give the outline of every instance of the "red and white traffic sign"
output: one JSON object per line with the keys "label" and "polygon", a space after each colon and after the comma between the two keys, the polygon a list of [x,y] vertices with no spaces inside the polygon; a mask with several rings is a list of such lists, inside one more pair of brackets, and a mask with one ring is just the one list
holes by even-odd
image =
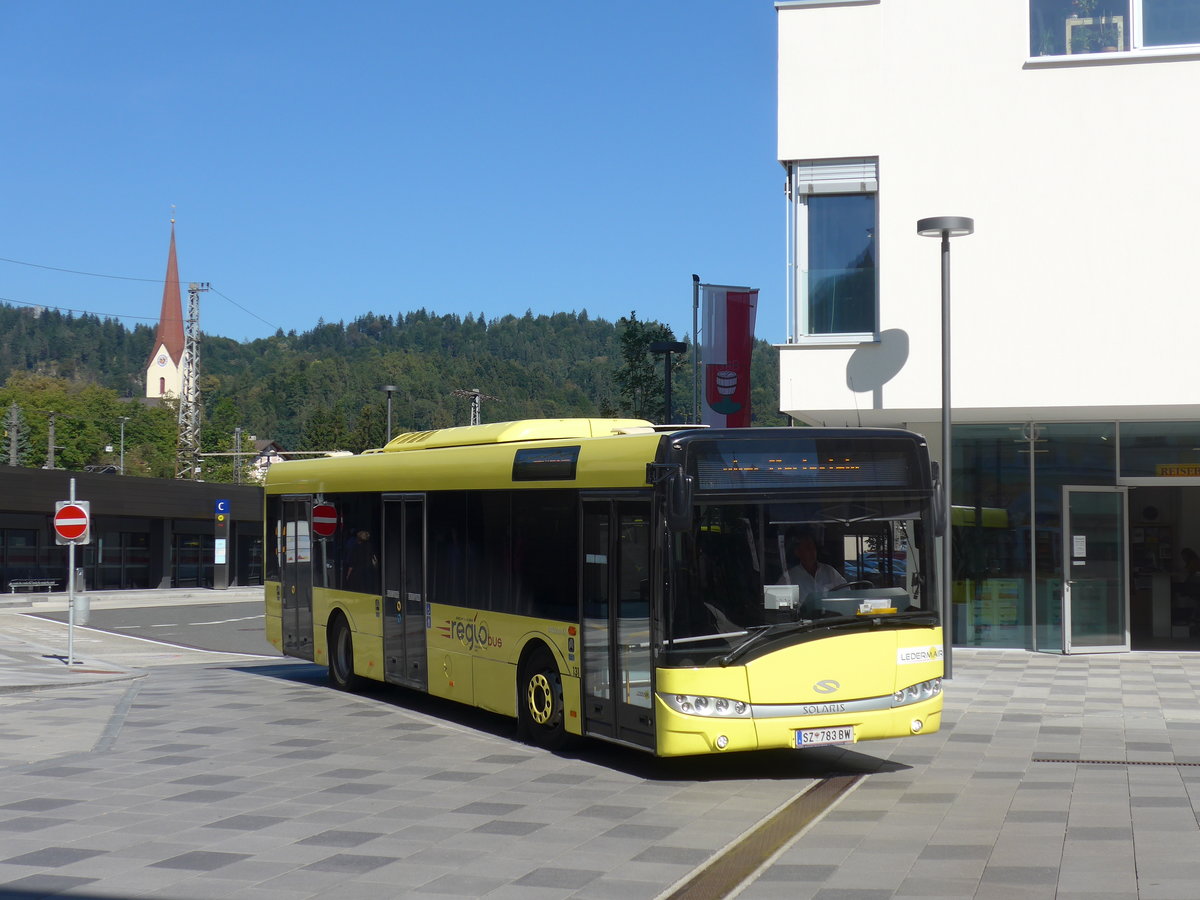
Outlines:
{"label": "red and white traffic sign", "polygon": [[86,501],[57,501],[54,519],[54,528],[59,543],[86,543],[90,541],[90,504]]}
{"label": "red and white traffic sign", "polygon": [[338,519],[335,507],[329,504],[317,504],[312,509],[312,530],[317,537],[326,538],[333,536],[338,526]]}

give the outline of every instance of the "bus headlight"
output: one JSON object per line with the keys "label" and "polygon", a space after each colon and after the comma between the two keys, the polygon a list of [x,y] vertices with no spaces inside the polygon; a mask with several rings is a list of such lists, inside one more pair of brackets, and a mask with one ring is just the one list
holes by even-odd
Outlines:
{"label": "bus headlight", "polygon": [[941,678],[936,678],[931,680],[912,685],[898,690],[894,693],[892,705],[893,708],[909,705],[931,699],[939,695],[942,691]]}
{"label": "bus headlight", "polygon": [[751,716],[749,704],[743,701],[733,700],[726,698],[691,695],[659,693],[658,695],[669,708],[683,714],[710,717],[724,717],[747,718]]}

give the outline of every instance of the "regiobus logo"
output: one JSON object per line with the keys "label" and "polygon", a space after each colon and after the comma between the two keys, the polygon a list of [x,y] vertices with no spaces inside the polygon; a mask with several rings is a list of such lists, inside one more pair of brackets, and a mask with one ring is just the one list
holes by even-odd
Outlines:
{"label": "regiobus logo", "polygon": [[442,637],[448,640],[456,640],[470,650],[486,648],[501,648],[503,644],[503,639],[490,633],[487,623],[480,620],[477,613],[473,618],[455,617],[447,620],[439,628]]}

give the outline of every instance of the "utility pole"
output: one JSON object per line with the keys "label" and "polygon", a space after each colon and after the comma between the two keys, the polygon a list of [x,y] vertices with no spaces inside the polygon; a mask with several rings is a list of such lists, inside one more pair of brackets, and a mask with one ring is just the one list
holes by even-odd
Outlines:
{"label": "utility pole", "polygon": [[55,469],[55,425],[56,413],[50,412],[48,422],[48,444],[47,461],[43,468],[51,470]]}
{"label": "utility pole", "polygon": [[200,463],[200,417],[198,388],[199,366],[199,294],[210,289],[209,283],[190,283],[188,287],[188,313],[185,325],[185,343],[181,362],[182,374],[179,408],[176,478],[196,480]]}
{"label": "utility pole", "polygon": [[465,390],[460,389],[452,392],[454,396],[467,397],[471,399],[470,425],[472,426],[481,424],[481,400],[486,399],[499,402],[500,398],[484,394],[479,389]]}
{"label": "utility pole", "polygon": [[130,417],[128,416],[119,417],[120,425],[120,456],[119,473],[123,476],[125,473],[124,453],[125,447],[125,426]]}
{"label": "utility pole", "polygon": [[18,454],[18,437],[19,411],[15,402],[10,404],[9,413],[9,465],[15,467],[19,465]]}

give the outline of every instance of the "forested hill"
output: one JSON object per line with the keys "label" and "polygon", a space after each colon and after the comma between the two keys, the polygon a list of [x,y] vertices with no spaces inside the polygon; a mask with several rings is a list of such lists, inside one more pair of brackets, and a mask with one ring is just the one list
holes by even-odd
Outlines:
{"label": "forested hill", "polygon": [[[589,317],[586,312],[500,317],[441,315],[419,310],[394,316],[367,314],[348,323],[318,322],[313,329],[245,342],[203,335],[200,348],[200,390],[203,407],[202,436],[206,450],[226,447],[235,427],[293,449],[362,448],[381,445],[386,425],[385,385],[393,385],[393,433],[468,423],[471,403],[455,390],[481,390],[484,422],[543,416],[637,415],[659,420],[662,412],[662,358],[644,352],[649,340],[676,339],[665,326],[629,315],[616,323]],[[122,398],[144,395],[144,373],[154,334],[150,326],[127,327],[111,319],[0,306],[0,376],[8,386],[32,373],[110,389]],[[755,424],[785,424],[777,412],[778,380],[777,352],[764,342],[756,343],[753,372]],[[675,420],[684,421],[692,405],[691,355],[679,354],[673,379]]]}

